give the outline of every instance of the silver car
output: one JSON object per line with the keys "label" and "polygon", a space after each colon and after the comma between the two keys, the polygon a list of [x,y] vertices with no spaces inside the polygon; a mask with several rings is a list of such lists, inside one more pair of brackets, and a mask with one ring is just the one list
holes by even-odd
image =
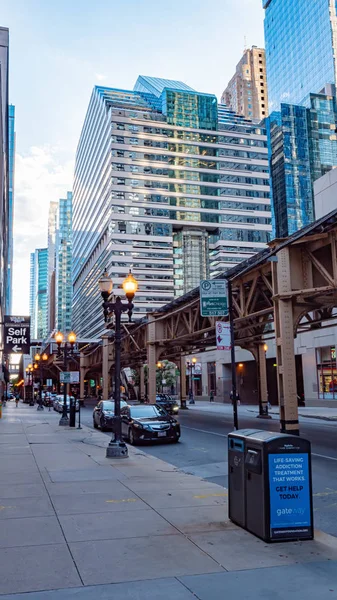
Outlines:
{"label": "silver car", "polygon": [[[61,413],[63,411],[64,397],[63,395],[57,395],[57,396],[54,402],[54,410]],[[71,411],[70,410],[70,401],[74,402],[75,401],[74,397],[67,395],[66,400],[67,408],[67,412]],[[77,413],[79,410],[79,402],[77,399],[75,404]]]}

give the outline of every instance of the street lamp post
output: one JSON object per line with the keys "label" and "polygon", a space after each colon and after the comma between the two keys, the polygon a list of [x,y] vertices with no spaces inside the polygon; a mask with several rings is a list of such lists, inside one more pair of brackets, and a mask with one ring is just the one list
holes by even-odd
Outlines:
{"label": "street lamp post", "polygon": [[109,276],[107,271],[105,270],[98,283],[103,300],[102,304],[105,322],[107,322],[110,316],[114,314],[115,318],[115,373],[114,377],[115,399],[115,407],[114,424],[112,437],[106,450],[106,456],[113,458],[123,458],[128,456],[128,452],[127,447],[122,437],[120,407],[120,380],[121,358],[121,317],[123,312],[127,312],[129,317],[129,322],[131,322],[132,312],[134,306],[132,302],[139,285],[130,270],[129,274],[123,282],[122,287],[129,302],[123,303],[118,295],[114,301],[109,301],[113,288],[113,281]]}
{"label": "street lamp post", "polygon": [[158,361],[156,366],[157,366],[158,369],[160,374],[160,381],[161,393],[163,393],[163,376],[164,364],[160,361]]}
{"label": "street lamp post", "polygon": [[[64,338],[63,333],[59,332],[55,334],[55,340],[57,344],[58,348],[57,356],[59,357],[63,355],[63,372],[68,372],[68,359],[69,355],[73,355],[74,351],[74,345],[76,341],[76,334],[72,332],[68,334],[68,340],[62,344]],[[59,422],[59,426],[65,426],[69,425],[69,421],[67,411],[67,383],[63,382],[64,389],[63,400],[63,404],[62,415]]]}
{"label": "street lamp post", "polygon": [[44,353],[42,355],[37,352],[34,358],[36,362],[39,366],[40,376],[39,399],[38,406],[37,410],[44,410],[42,399],[43,376],[43,362],[44,362],[49,359],[48,358],[48,354]]}
{"label": "street lamp post", "polygon": [[197,358],[193,357],[191,361],[187,361],[187,366],[189,373],[189,404],[195,404],[194,396],[193,383],[193,368],[197,361]]}

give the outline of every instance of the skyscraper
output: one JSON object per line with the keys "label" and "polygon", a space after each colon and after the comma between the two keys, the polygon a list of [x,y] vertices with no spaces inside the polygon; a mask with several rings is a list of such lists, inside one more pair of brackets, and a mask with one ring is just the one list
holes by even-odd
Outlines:
{"label": "skyscraper", "polygon": [[272,113],[266,122],[269,139],[270,159],[270,167],[272,186],[272,198],[273,230],[276,237],[285,237],[295,232],[315,219],[313,185],[315,180],[337,165],[337,137],[336,133],[337,119],[337,113],[335,97],[318,94],[309,94],[310,108],[302,106],[282,103],[280,111]]}
{"label": "skyscraper", "polygon": [[30,305],[31,327],[31,337],[40,340],[46,338],[48,333],[48,295],[47,291],[48,285],[48,251],[47,247],[42,249],[36,249],[34,253],[31,253],[30,264]]}
{"label": "skyscraper", "polygon": [[3,321],[3,316],[5,311],[9,306],[9,299],[7,299],[7,295],[9,288],[8,282],[9,248],[9,238],[10,234],[9,227],[9,121],[8,98],[8,62],[9,40],[9,29],[0,26],[0,321]]}
{"label": "skyscraper", "polygon": [[246,49],[241,59],[237,65],[235,73],[227,85],[221,97],[221,103],[226,105],[238,114],[243,115],[247,118],[260,121],[268,115],[268,96],[266,76],[265,57],[265,50],[252,45],[252,49]]}
{"label": "skyscraper", "polygon": [[58,202],[53,201],[49,203],[48,226],[48,326],[49,332],[52,332],[56,326],[56,318],[55,314],[56,306],[56,301],[55,297],[56,291],[55,283],[56,271],[56,240],[57,228],[58,206]]}
{"label": "skyscraper", "polygon": [[279,109],[281,102],[296,104],[309,104],[309,93],[332,92],[325,88],[326,84],[336,85],[337,26],[336,12],[337,0],[263,0],[263,5],[265,9],[265,18],[264,23],[267,73],[269,105],[269,113]]}
{"label": "skyscraper", "polygon": [[9,177],[9,189],[8,218],[8,257],[7,280],[6,305],[6,314],[11,314],[12,308],[12,288],[13,266],[13,228],[14,206],[14,176],[15,154],[15,105],[9,105],[9,132],[8,155]]}
{"label": "skyscraper", "polygon": [[75,331],[84,337],[96,337],[104,330],[97,282],[105,267],[113,278],[115,294],[121,294],[120,285],[131,266],[139,283],[134,312],[136,316],[142,316],[194,287],[203,278],[214,276],[264,247],[269,238],[271,226],[266,130],[231,111],[228,107],[217,104],[216,96],[197,92],[182,82],[139,76],[133,91],[101,87],[94,87],[76,154],[73,208],[73,282],[74,286],[73,323]]}
{"label": "skyscraper", "polygon": [[59,200],[58,207],[58,215],[56,245],[56,263],[55,286],[55,294],[56,304],[55,308],[56,328],[61,332],[66,333],[71,331],[72,323],[72,193],[67,191],[67,198]]}

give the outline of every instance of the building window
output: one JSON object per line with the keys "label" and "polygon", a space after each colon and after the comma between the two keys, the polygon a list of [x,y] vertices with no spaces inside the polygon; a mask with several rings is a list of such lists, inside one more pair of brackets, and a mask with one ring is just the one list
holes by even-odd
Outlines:
{"label": "building window", "polygon": [[321,399],[326,399],[337,400],[337,378],[336,355],[336,350],[335,346],[328,346],[316,349],[317,378],[318,392],[318,397]]}
{"label": "building window", "polygon": [[216,363],[214,362],[208,362],[207,365],[208,385],[208,395],[212,390],[214,393],[215,396],[216,394]]}

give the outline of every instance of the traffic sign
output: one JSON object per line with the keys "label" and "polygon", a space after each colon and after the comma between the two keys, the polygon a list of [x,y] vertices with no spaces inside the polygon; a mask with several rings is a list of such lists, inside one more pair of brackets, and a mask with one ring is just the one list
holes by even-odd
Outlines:
{"label": "traffic sign", "polygon": [[60,383],[79,383],[79,371],[74,371],[72,372],[60,372]]}
{"label": "traffic sign", "polygon": [[227,282],[224,280],[202,280],[200,283],[200,306],[201,316],[224,316],[228,315],[228,299]]}
{"label": "traffic sign", "polygon": [[12,316],[6,315],[4,318],[4,350],[5,354],[29,354],[30,350],[30,316]]}
{"label": "traffic sign", "polygon": [[226,322],[216,322],[216,338],[217,350],[231,350],[230,327],[230,323]]}

